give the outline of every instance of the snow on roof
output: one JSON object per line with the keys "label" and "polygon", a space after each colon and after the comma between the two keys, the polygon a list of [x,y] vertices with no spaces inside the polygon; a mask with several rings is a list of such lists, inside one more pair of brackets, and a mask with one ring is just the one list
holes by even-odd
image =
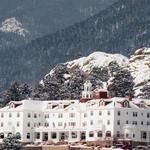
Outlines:
{"label": "snow on roof", "polygon": [[[64,110],[68,110],[72,108],[76,108],[75,109],[80,111],[84,111],[90,108],[95,109],[100,108],[98,107],[111,108],[119,108],[123,107],[122,103],[125,101],[129,101],[131,108],[132,107],[137,108],[139,104],[143,101],[144,101],[147,106],[150,106],[150,101],[146,99],[132,99],[132,101],[127,100],[129,99],[128,98],[112,97],[114,98],[102,99],[94,99],[90,100],[85,103],[80,103],[79,100],[62,100],[44,101],[30,100],[32,99],[25,100],[19,101],[21,102],[12,101],[7,105],[4,107],[0,109],[0,111],[23,111],[25,110],[38,111],[36,112],[41,111],[47,110],[46,109],[50,111],[54,110],[55,111],[59,110],[63,111]],[[55,105],[57,106],[51,109],[48,108],[48,105]],[[106,105],[102,106],[99,105],[101,101],[104,101]],[[9,107],[12,103],[17,104],[16,107]],[[58,107],[62,105],[63,106],[67,105],[65,106],[67,107]]]}

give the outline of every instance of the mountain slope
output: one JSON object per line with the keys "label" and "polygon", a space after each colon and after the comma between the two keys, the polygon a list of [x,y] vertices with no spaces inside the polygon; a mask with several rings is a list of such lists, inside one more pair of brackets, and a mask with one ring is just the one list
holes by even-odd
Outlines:
{"label": "mountain slope", "polygon": [[147,47],[139,49],[131,56],[130,60],[129,58],[129,63],[127,67],[128,67],[134,79],[134,86],[135,96],[138,97],[143,97],[147,98],[146,97],[150,98],[150,48],[145,48]]}
{"label": "mountain slope", "polygon": [[25,46],[20,47],[16,49],[12,49],[11,53],[9,49],[0,55],[1,76],[0,78],[6,80],[6,83],[2,83],[1,86],[4,87],[8,86],[12,80],[27,82],[33,84],[33,85],[45,75],[48,70],[56,65],[56,64],[70,60],[71,60],[80,56],[86,56],[96,50],[112,53],[120,53],[129,56],[136,49],[145,46],[149,46],[150,30],[150,20],[149,16],[150,2],[149,0],[120,0],[105,10],[96,15],[91,17],[84,21],[76,24],[52,34],[34,40],[29,44]]}
{"label": "mountain slope", "polygon": [[69,0],[44,0],[44,2],[40,0],[25,0],[27,1],[15,0],[12,1],[8,0],[1,0],[0,11],[0,22],[2,22],[7,19],[10,18],[14,17],[22,23],[31,33],[34,38],[36,37],[43,36],[48,33],[56,32],[59,29],[61,29],[80,21],[85,19],[95,14],[104,9],[117,0],[81,0],[75,0],[77,1]]}

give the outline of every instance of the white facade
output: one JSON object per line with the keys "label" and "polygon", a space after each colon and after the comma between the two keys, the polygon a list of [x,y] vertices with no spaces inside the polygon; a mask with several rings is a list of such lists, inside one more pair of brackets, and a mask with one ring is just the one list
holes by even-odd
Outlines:
{"label": "white facade", "polygon": [[86,102],[81,102],[78,100],[69,100],[49,101],[45,101],[25,100],[18,102],[13,101],[3,108],[0,109],[0,133],[4,133],[5,137],[9,132],[14,133],[18,132],[21,134],[21,138],[22,142],[33,142],[52,141],[56,142],[64,140],[65,141],[74,142],[83,140],[88,141],[109,140],[120,139],[131,140],[137,142],[150,142],[150,100],[134,99],[130,100],[127,98],[121,98],[113,97],[115,98],[99,99],[92,99]]}

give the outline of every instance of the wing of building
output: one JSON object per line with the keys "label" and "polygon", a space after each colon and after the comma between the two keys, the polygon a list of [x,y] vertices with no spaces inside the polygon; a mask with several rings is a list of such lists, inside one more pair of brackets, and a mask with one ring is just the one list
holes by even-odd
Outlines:
{"label": "wing of building", "polygon": [[17,102],[13,100],[4,107],[0,109],[0,127],[1,139],[9,133],[21,133],[21,141],[27,143],[33,142],[52,141],[57,142],[61,141],[76,142],[80,141],[106,143],[111,145],[114,141],[125,140],[123,141],[142,142],[150,142],[150,101],[143,99],[121,98],[120,97],[108,98],[106,90],[97,90],[92,92],[91,84],[89,81],[84,84],[84,90],[82,93],[82,98],[79,100],[69,100],[47,101],[38,101],[29,99]]}

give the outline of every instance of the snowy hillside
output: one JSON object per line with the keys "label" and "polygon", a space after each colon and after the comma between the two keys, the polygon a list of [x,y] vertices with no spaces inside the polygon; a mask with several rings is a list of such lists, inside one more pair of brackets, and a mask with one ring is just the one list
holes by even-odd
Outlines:
{"label": "snowy hillside", "polygon": [[[147,86],[150,85],[150,48],[140,48],[142,49],[138,49],[134,54],[135,55],[132,55],[129,61],[129,70],[130,70],[132,77],[133,75],[135,85],[134,86],[135,96],[142,97],[144,93],[143,94],[143,89],[147,84]],[[148,91],[148,86],[147,89]]]}
{"label": "snowy hillside", "polygon": [[87,78],[90,79],[93,84],[93,88],[105,88],[109,80],[117,70],[121,70],[122,66],[126,66],[128,63],[128,58],[120,54],[109,54],[102,52],[95,52],[89,55],[90,56],[80,58],[66,63],[57,65],[57,66],[48,73],[40,83],[40,85],[35,91],[35,97],[39,97],[41,98],[45,97],[47,99],[55,99],[80,98],[80,93],[82,89],[83,84]]}
{"label": "snowy hillside", "polygon": [[29,31],[23,28],[23,25],[18,21],[17,21],[15,17],[11,17],[13,18],[9,18],[2,22],[2,24],[0,28],[0,31],[5,32],[15,33],[21,36],[25,37],[26,34],[29,34]]}
{"label": "snowy hillside", "polygon": [[95,52],[86,57],[84,57],[62,64],[58,65],[48,73],[40,83],[39,87],[35,90],[34,97],[43,97],[49,99],[55,99],[80,98],[81,90],[82,90],[82,86],[86,79],[90,79],[93,85],[93,89],[98,88],[107,88],[109,92],[110,96],[114,96],[123,97],[128,96],[128,94],[133,94],[133,96],[141,98],[150,98],[150,48],[141,48],[136,51],[129,59],[121,54],[109,54],[102,52]]}

